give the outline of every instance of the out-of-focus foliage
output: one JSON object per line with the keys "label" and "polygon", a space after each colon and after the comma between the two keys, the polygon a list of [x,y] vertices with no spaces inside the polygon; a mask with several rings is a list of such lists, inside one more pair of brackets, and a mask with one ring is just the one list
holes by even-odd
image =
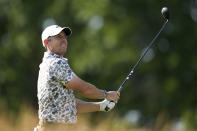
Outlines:
{"label": "out-of-focus foliage", "polygon": [[32,105],[37,109],[37,104],[36,91],[38,73],[44,50],[40,37],[43,29],[48,25],[53,24],[57,24],[63,26],[69,26],[73,32],[72,36],[68,38],[69,43],[68,47],[68,51],[65,56],[69,59],[69,63],[75,73],[82,78],[87,81],[94,84],[99,88],[110,90],[116,90],[120,85],[139,58],[140,54],[146,46],[152,39],[158,31],[165,20],[162,17],[160,11],[163,6],[168,6],[171,13],[171,19],[164,31],[156,42],[157,43],[149,52],[143,61],[137,69],[133,78],[129,80],[125,87],[121,93],[121,98],[117,106],[117,113],[123,116],[130,110],[136,110],[141,113],[141,120],[140,124],[154,124],[156,117],[159,113],[164,112],[168,114],[170,120],[180,120],[186,123],[188,129],[196,129],[197,121],[196,103],[197,99],[196,93],[197,89],[196,79],[197,75],[197,43],[197,0],[180,1],[176,0],[170,1],[160,1],[152,0],[146,1],[132,0],[69,0],[53,0],[49,1],[45,0],[40,1],[36,0],[0,0],[0,93],[0,109],[17,112],[20,106],[25,103]]}

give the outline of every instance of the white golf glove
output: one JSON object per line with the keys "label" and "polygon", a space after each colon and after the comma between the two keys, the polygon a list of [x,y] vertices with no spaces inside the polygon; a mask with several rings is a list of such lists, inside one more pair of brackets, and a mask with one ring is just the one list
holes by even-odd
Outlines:
{"label": "white golf glove", "polygon": [[100,104],[100,111],[105,111],[105,112],[109,111],[113,109],[115,105],[115,102],[112,102],[105,99],[106,100],[101,101]]}

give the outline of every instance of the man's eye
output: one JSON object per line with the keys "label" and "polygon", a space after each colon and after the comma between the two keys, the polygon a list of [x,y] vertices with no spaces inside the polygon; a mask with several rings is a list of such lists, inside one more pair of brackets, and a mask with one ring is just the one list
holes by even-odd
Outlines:
{"label": "man's eye", "polygon": [[66,38],[66,37],[59,35],[58,34],[57,38],[60,39]]}

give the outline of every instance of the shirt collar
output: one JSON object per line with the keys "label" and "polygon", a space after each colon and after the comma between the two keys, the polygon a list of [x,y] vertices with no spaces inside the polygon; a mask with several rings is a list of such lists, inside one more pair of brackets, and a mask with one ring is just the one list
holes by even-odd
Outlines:
{"label": "shirt collar", "polygon": [[44,53],[44,58],[51,58],[49,57],[58,58],[62,58],[64,57],[60,56],[59,55],[49,51],[45,52]]}

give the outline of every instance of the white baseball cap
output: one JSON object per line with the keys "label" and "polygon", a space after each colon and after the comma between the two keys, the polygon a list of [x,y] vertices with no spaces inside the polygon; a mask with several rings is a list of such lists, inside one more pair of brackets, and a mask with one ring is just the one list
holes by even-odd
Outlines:
{"label": "white baseball cap", "polygon": [[62,31],[64,31],[66,35],[66,36],[70,36],[72,32],[70,28],[68,27],[61,27],[57,25],[51,25],[47,27],[43,30],[41,37],[42,39],[42,43],[45,48],[44,41],[44,39],[45,41],[48,37],[57,35],[58,34]]}

